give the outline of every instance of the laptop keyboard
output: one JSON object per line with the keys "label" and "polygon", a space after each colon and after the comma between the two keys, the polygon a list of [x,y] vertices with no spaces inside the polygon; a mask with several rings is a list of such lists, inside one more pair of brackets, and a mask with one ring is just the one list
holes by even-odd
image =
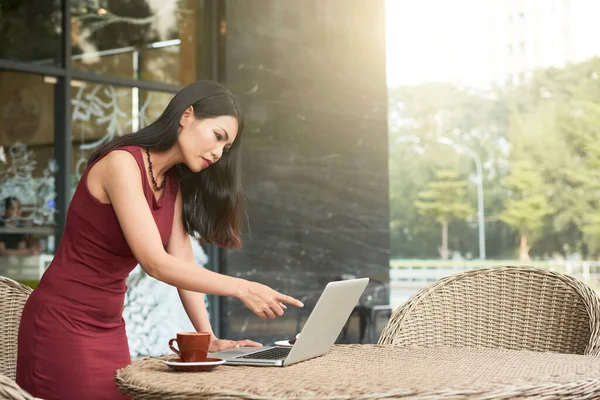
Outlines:
{"label": "laptop keyboard", "polygon": [[238,359],[257,359],[274,360],[285,359],[291,350],[291,347],[274,347],[272,348],[243,356],[235,357]]}

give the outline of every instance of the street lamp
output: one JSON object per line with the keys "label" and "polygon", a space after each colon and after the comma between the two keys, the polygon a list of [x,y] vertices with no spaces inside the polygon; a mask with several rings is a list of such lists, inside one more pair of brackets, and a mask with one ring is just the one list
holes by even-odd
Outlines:
{"label": "street lamp", "polygon": [[486,259],[485,242],[484,210],[483,185],[483,173],[482,164],[480,159],[476,152],[469,148],[463,145],[455,143],[452,139],[445,137],[438,137],[437,142],[450,146],[459,153],[464,153],[471,157],[475,162],[477,173],[477,186],[478,208],[479,247],[479,257],[482,261]]}

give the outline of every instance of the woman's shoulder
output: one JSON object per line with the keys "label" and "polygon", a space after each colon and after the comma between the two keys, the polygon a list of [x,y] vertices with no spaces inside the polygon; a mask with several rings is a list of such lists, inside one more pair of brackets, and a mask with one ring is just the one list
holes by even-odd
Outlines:
{"label": "woman's shoulder", "polygon": [[128,155],[125,153],[129,153],[136,161],[141,160],[142,154],[142,148],[138,146],[131,145],[129,146],[123,146],[115,148],[106,153],[104,156],[115,155],[123,157]]}
{"label": "woman's shoulder", "polygon": [[104,154],[87,167],[85,174],[85,180],[89,186],[94,184],[101,185],[108,180],[112,181],[116,179],[130,179],[140,175],[142,169],[140,162],[136,156],[133,148],[120,147],[112,150]]}
{"label": "woman's shoulder", "polygon": [[137,170],[139,166],[138,158],[134,152],[129,150],[135,150],[122,147],[123,148],[118,148],[111,151],[104,156],[105,165],[107,170],[112,173],[126,172],[128,170]]}
{"label": "woman's shoulder", "polygon": [[141,155],[141,149],[137,146],[125,146],[112,149],[101,155],[95,160],[90,164],[88,165],[87,170],[91,169],[95,165],[104,160],[106,161],[101,164],[107,165],[109,164],[122,162],[127,163],[127,160],[135,160],[139,163]]}

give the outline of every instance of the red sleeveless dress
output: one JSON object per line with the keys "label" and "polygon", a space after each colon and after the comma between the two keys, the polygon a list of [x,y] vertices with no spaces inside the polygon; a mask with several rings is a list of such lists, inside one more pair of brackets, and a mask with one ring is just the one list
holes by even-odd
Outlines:
{"label": "red sleeveless dress", "polygon": [[[128,275],[137,263],[124,237],[112,205],[99,202],[88,190],[87,179],[90,165],[82,176],[68,210],[65,231],[53,261],[26,303],[21,319],[18,340],[17,383],[34,396],[49,400],[56,399],[125,399],[114,384],[114,372],[131,362],[122,312]],[[132,146],[120,148],[134,155],[140,169],[145,197],[161,235],[163,246],[167,243],[171,234],[175,203],[179,181],[172,170],[166,175],[167,183],[158,202],[152,192],[144,166],[142,148]]]}

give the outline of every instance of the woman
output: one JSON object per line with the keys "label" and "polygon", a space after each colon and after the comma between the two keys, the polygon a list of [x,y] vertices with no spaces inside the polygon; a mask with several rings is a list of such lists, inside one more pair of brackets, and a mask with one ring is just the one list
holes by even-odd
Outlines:
{"label": "woman", "polygon": [[[263,319],[281,317],[287,304],[302,307],[301,302],[258,283],[218,274],[195,265],[189,234],[199,234],[205,240],[227,248],[241,247],[239,225],[243,201],[240,179],[240,149],[243,120],[240,108],[232,94],[220,85],[209,81],[200,81],[184,88],[174,97],[157,121],[138,132],[117,138],[101,147],[91,157],[70,204],[64,234],[53,261],[24,307],[18,339],[17,383],[34,395],[46,399],[123,399],[113,382],[114,372],[130,362],[122,311],[128,273],[139,263],[149,275],[178,288],[183,305],[197,331],[211,331],[202,293],[237,297],[253,312]],[[260,346],[252,341],[228,341],[213,338],[211,352],[238,346]]]}

